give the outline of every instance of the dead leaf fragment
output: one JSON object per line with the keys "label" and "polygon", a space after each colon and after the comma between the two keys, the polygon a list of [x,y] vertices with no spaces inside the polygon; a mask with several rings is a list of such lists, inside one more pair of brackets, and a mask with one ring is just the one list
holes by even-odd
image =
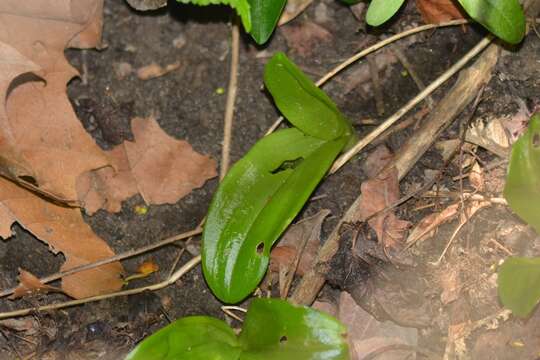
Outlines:
{"label": "dead leaf fragment", "polygon": [[158,64],[154,62],[148,65],[142,67],[137,70],[137,77],[142,80],[147,80],[155,78],[160,77],[179,68],[182,64],[178,61],[167,65],[163,67]]}
{"label": "dead leaf fragment", "polygon": [[448,21],[456,19],[463,19],[464,17],[463,10],[457,6],[455,2],[451,0],[416,0],[417,7],[423,18],[426,23],[434,23],[434,24]]}
{"label": "dead leaf fragment", "polygon": [[485,186],[484,175],[483,171],[478,162],[475,162],[471,169],[469,173],[469,180],[471,184],[477,191],[482,192],[485,190]]}
{"label": "dead leaf fragment", "polygon": [[414,228],[410,233],[406,241],[407,244],[411,244],[427,237],[432,236],[434,230],[435,230],[442,224],[450,220],[455,216],[456,216],[459,208],[459,204],[457,203],[449,206],[441,212],[431,214],[423,218]]}
{"label": "dead leaf fragment", "polygon": [[[302,252],[296,272],[298,275],[302,275],[313,267],[315,262],[320,244],[320,231],[325,218],[330,214],[329,210],[324,209],[315,215],[305,219],[289,227],[276,246],[272,249],[271,254],[270,267],[271,271],[278,272],[281,266],[289,270],[293,267],[294,261],[297,255],[298,251]],[[302,251],[302,246],[305,241],[305,246]]]}
{"label": "dead leaf fragment", "polygon": [[127,141],[108,152],[109,160],[114,166],[89,172],[80,178],[78,185],[79,198],[83,203],[86,211],[91,214],[101,208],[111,212],[120,212],[122,201],[139,192],[147,204],[173,204],[196,188],[201,187],[207,180],[217,175],[215,160],[194,151],[189,143],[168,136],[160,127],[155,119],[133,118],[132,123],[132,129],[134,136],[134,142]]}
{"label": "dead leaf fragment", "polygon": [[[98,237],[84,221],[79,209],[60,206],[47,201],[20,187],[7,180],[0,178],[0,236],[5,239],[11,236],[11,226],[15,221],[39,239],[48,244],[53,253],[62,252],[66,259],[60,270],[67,270],[105,258],[113,256],[114,252],[103,240]],[[62,290],[67,294],[75,298],[81,298],[116,291],[123,285],[120,276],[123,270],[119,263],[113,263],[93,269],[79,272],[62,279]]]}
{"label": "dead leaf fragment", "polygon": [[[406,231],[410,225],[408,221],[399,220],[392,210],[384,212],[371,218],[371,216],[385,209],[395,203],[399,200],[399,182],[396,167],[391,167],[380,172],[375,176],[363,182],[361,186],[362,198],[358,211],[358,219],[364,220],[368,219],[369,226],[376,232],[379,243],[386,248],[396,248],[402,241]],[[391,158],[386,151],[378,150],[369,155],[384,162],[380,163],[372,159],[366,161],[374,164],[373,166],[379,169],[385,164],[384,161],[389,162]]]}
{"label": "dead leaf fragment", "polygon": [[12,294],[8,299],[15,299],[20,298],[26,296],[40,294],[45,294],[51,292],[61,292],[62,290],[58,288],[44,284],[34,275],[27,271],[23,269],[19,269],[19,277],[18,275],[19,284]]}
{"label": "dead leaf fragment", "polygon": [[323,27],[311,21],[305,21],[299,24],[292,24],[282,27],[282,32],[287,42],[287,45],[302,57],[306,57],[311,55],[314,49],[322,43],[331,41],[333,37],[329,31]]}
{"label": "dead leaf fragment", "polygon": [[278,23],[278,26],[282,26],[298,16],[300,14],[314,1],[312,0],[288,0],[284,10]]}

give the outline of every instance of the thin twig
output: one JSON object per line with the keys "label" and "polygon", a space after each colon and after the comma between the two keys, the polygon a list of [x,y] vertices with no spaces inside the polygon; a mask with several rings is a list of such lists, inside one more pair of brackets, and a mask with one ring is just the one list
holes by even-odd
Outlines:
{"label": "thin twig", "polygon": [[[316,85],[320,87],[333,77],[346,68],[360,59],[371,53],[376,51],[398,40],[411,35],[424,31],[436,28],[460,25],[468,23],[470,21],[463,19],[459,20],[455,20],[439,24],[429,24],[410,29],[390,37],[379,42],[359,52],[346,60],[334,68],[316,82]],[[265,135],[272,133],[280,124],[284,119],[281,115],[268,130]]]}
{"label": "thin twig", "polygon": [[234,111],[237,89],[237,80],[239,56],[239,24],[236,15],[233,21],[231,30],[232,42],[230,73],[227,95],[226,106],[224,120],[224,134],[222,150],[222,158],[220,172],[220,180],[224,177],[228,170],[230,161],[230,149],[232,133],[232,128]]}
{"label": "thin twig", "polygon": [[155,291],[168,286],[176,282],[180,278],[194,267],[200,263],[202,257],[198,256],[191,259],[185,264],[169,278],[159,283],[147,286],[101,295],[75,300],[68,301],[60,303],[22,309],[8,312],[0,313],[0,319],[10,318],[28,315],[35,312],[54,310],[69,307],[116,297],[133,295],[147,291]]}
{"label": "thin twig", "polygon": [[[114,262],[138,255],[175,242],[181,240],[200,234],[203,230],[199,227],[195,229],[184,233],[167,238],[157,242],[137,249],[133,249],[111,257],[73,268],[69,270],[59,272],[40,279],[41,282],[45,284],[50,282],[75,273],[91,269]],[[4,297],[13,293],[16,287],[4,290],[0,293],[0,297]]]}
{"label": "thin twig", "polygon": [[334,173],[344,165],[348,161],[366,146],[369,144],[387,129],[401,118],[405,114],[450,78],[469,62],[474,57],[490,44],[494,37],[490,35],[483,39],[463,57],[438,78],[412,99],[404,106],[360,141],[352,148],[335,161],[330,173]]}

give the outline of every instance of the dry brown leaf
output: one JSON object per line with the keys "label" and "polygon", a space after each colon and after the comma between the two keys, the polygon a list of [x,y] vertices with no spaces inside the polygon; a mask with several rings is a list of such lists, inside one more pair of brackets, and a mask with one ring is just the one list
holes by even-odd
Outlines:
{"label": "dry brown leaf", "polygon": [[[0,106],[0,131],[2,139],[0,150],[4,157],[9,157],[7,167],[4,162],[4,172],[10,173],[15,180],[22,175],[31,176],[42,190],[52,193],[59,198],[72,200],[76,199],[75,180],[81,173],[107,165],[107,159],[77,119],[66,94],[66,83],[78,73],[64,58],[64,49],[69,46],[92,47],[99,44],[102,7],[102,0],[88,0],[75,2],[49,0],[37,3],[8,0],[0,4],[0,42],[4,56],[7,47],[9,57],[3,58],[3,62],[10,65],[0,73],[0,88],[3,93],[11,86],[4,105]],[[18,75],[32,71],[39,77]]]}
{"label": "dry brown leaf", "polygon": [[[115,254],[106,243],[96,235],[84,221],[79,209],[70,208],[56,205],[36,196],[30,192],[17,186],[11,182],[0,178],[0,236],[5,239],[11,236],[11,226],[15,221],[38,238],[48,244],[53,252],[62,252],[66,258],[66,262],[62,265],[61,270],[66,270],[105,258],[111,257]],[[123,267],[118,263],[113,263],[65,277],[62,281],[62,290],[69,295],[76,298],[80,298],[117,290],[123,285],[119,277]]]}
{"label": "dry brown leaf", "polygon": [[147,204],[175,203],[194,189],[202,186],[206,180],[216,176],[216,162],[209,157],[196,153],[186,141],[178,140],[167,135],[159,126],[155,119],[133,118],[132,123],[132,129],[134,136],[134,142],[126,141],[108,153],[110,161],[114,167],[107,167],[89,172],[80,178],[78,184],[79,198],[83,203],[86,211],[91,214],[101,208],[114,212],[120,211],[122,201],[139,192]]}
{"label": "dry brown leaf", "polygon": [[297,252],[301,248],[305,241],[307,241],[301,255],[296,273],[302,275],[314,266],[320,244],[320,233],[323,221],[330,214],[329,210],[324,209],[315,215],[305,219],[289,227],[277,245],[271,250],[270,270],[276,272],[283,268],[290,270],[293,265]]}
{"label": "dry brown leaf", "polygon": [[457,6],[455,1],[449,0],[416,0],[417,7],[423,18],[426,23],[439,23],[448,21],[456,19],[462,19],[465,17],[463,12],[461,8]]}
{"label": "dry brown leaf", "polygon": [[[391,167],[380,172],[375,176],[363,182],[361,186],[362,198],[358,211],[358,218],[364,220],[394,204],[399,200],[399,182],[396,167]],[[391,209],[368,220],[369,226],[376,232],[379,243],[388,248],[396,248],[402,241],[406,230],[410,226],[409,222],[398,219]],[[385,150],[375,150],[370,156],[375,158],[366,161],[375,164],[378,169],[382,168],[386,162],[392,160],[387,149]],[[383,163],[377,162],[377,159]]]}
{"label": "dry brown leaf", "polygon": [[417,241],[421,240],[432,235],[434,230],[444,223],[450,220],[457,215],[459,207],[458,203],[449,206],[441,212],[437,213],[431,214],[423,218],[414,228],[410,233],[406,241],[407,244],[411,244]]}
{"label": "dry brown leaf", "polygon": [[154,62],[148,65],[142,67],[137,70],[137,77],[142,80],[147,80],[155,78],[162,76],[179,68],[181,64],[178,60],[177,62],[167,65],[163,67],[158,64]]}
{"label": "dry brown leaf", "polygon": [[314,0],[288,0],[278,23],[278,26],[284,25],[290,21],[295,18],[305,10]]}
{"label": "dry brown leaf", "polygon": [[484,173],[478,162],[475,162],[471,169],[469,173],[469,180],[472,186],[478,191],[483,192],[485,189]]}
{"label": "dry brown leaf", "polygon": [[322,43],[331,41],[333,37],[331,33],[323,27],[311,21],[305,21],[299,24],[292,24],[282,27],[282,32],[287,42],[288,46],[301,56],[306,57],[312,54],[313,50]]}
{"label": "dry brown leaf", "polygon": [[19,269],[19,277],[18,275],[19,284],[12,294],[9,298],[11,299],[15,299],[30,295],[45,294],[51,292],[62,292],[62,290],[58,288],[44,284],[34,275],[27,271],[23,269]]}

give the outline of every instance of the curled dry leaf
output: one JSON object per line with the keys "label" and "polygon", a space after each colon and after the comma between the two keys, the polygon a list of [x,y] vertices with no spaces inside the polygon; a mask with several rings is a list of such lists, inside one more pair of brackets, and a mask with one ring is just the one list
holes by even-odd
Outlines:
{"label": "curled dry leaf", "polygon": [[426,23],[439,23],[448,21],[456,19],[464,19],[464,13],[462,9],[457,3],[456,1],[448,0],[416,0],[417,9],[418,9]]}
{"label": "curled dry leaf", "polygon": [[[102,7],[102,1],[90,0],[73,2],[63,1],[24,2],[9,0],[0,3],[0,50],[2,54],[2,69],[0,73],[0,92],[7,100],[0,105],[0,133],[1,139],[0,152],[5,159],[0,164],[3,174],[8,173],[15,182],[22,175],[31,177],[39,188],[61,199],[76,200],[75,179],[83,172],[108,165],[107,159],[77,119],[66,94],[66,83],[79,73],[64,58],[65,47],[94,47],[99,44]],[[30,70],[37,76],[29,75]]]}
{"label": "curled dry leaf", "polygon": [[278,23],[278,26],[284,25],[290,21],[295,18],[305,10],[314,0],[288,0],[284,10]]}
{"label": "curled dry leaf", "polygon": [[469,180],[472,186],[478,191],[483,192],[485,189],[484,173],[478,162],[475,162],[471,169],[469,173]]}
{"label": "curled dry leaf", "polygon": [[[385,209],[399,200],[399,183],[397,171],[396,167],[391,167],[377,173],[378,174],[363,182],[361,186],[362,198],[358,211],[357,219],[364,220],[369,218],[376,213]],[[410,225],[409,222],[398,219],[392,210],[389,210],[369,219],[368,222],[369,226],[376,232],[379,243],[385,247],[396,248],[402,241],[406,231]],[[370,155],[382,161],[391,161],[387,147],[385,151],[381,150],[377,150]],[[385,165],[378,162],[378,169]],[[377,163],[368,158],[367,162],[373,163]]]}
{"label": "curled dry leaf", "polygon": [[[11,230],[12,223],[16,222],[48,245],[53,252],[62,252],[66,258],[66,262],[62,265],[61,270],[66,270],[105,258],[112,257],[114,253],[108,245],[94,233],[90,227],[85,223],[79,209],[69,208],[51,203],[18,186],[7,180],[0,178],[0,237],[7,239],[12,235]],[[123,285],[120,276],[123,270],[119,263],[112,263],[64,277],[62,281],[62,290],[67,294],[76,298],[86,297],[118,290]]]}
{"label": "curled dry leaf", "polygon": [[142,67],[137,70],[137,77],[142,80],[147,80],[155,78],[160,77],[168,73],[178,69],[182,64],[178,61],[167,65],[163,67],[158,64],[154,62],[148,65]]}
{"label": "curled dry leaf", "polygon": [[406,241],[407,244],[411,244],[424,239],[433,235],[433,232],[442,224],[450,220],[455,216],[456,216],[460,205],[456,203],[449,206],[441,212],[431,214],[423,218],[413,229],[410,233]]}
{"label": "curled dry leaf", "polygon": [[486,121],[478,120],[468,130],[466,134],[466,141],[482,147],[495,154],[506,159],[508,157],[510,148],[510,142],[506,131],[501,120],[501,119],[496,118]]}
{"label": "curled dry leaf", "polygon": [[19,269],[19,277],[18,275],[19,284],[12,294],[9,298],[14,299],[30,295],[43,294],[51,292],[62,292],[62,290],[58,288],[44,284],[34,275],[27,271],[23,269]]}
{"label": "curled dry leaf", "polygon": [[[330,214],[329,210],[324,209],[315,215],[305,219],[289,227],[277,245],[271,250],[270,270],[276,272],[280,271],[280,267],[292,270],[298,251],[302,252],[296,272],[297,274],[302,275],[314,266],[320,244],[320,233],[323,221]],[[305,242],[305,247],[302,251],[302,246]]]}
{"label": "curled dry leaf", "polygon": [[203,185],[205,181],[217,175],[215,159],[196,153],[186,141],[177,140],[167,135],[160,127],[155,119],[134,118],[131,123],[135,141],[127,141],[108,152],[109,160],[114,167],[107,167],[89,172],[80,177],[77,187],[80,199],[83,203],[86,211],[91,214],[101,208],[111,212],[120,212],[122,201],[134,195],[140,193],[147,204],[156,204],[175,203],[194,189]]}

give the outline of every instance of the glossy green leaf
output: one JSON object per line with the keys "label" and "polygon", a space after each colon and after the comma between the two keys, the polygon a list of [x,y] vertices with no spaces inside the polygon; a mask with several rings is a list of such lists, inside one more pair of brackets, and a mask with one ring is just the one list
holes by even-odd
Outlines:
{"label": "glossy green leaf", "polygon": [[127,356],[125,360],[176,360],[180,359],[193,360],[237,360],[241,351],[241,348],[235,333],[224,321],[204,316],[194,316],[180,319],[161,329],[146,339],[141,343]]}
{"label": "glossy green leaf", "polygon": [[[292,128],[279,131],[262,139],[239,161],[233,166],[222,182],[212,201],[204,228],[202,253],[204,274],[208,284],[216,296],[224,302],[233,303],[240,301],[252,292],[263,277],[268,265],[271,246],[294,218],[342,148],[348,138],[340,138],[329,142],[306,135],[297,129]],[[287,163],[298,163],[295,167],[282,166]]]}
{"label": "glossy green leaf", "polygon": [[201,6],[214,5],[221,5],[219,4],[228,5],[235,9],[237,13],[240,17],[242,21],[243,26],[246,32],[250,32],[252,28],[252,24],[251,13],[250,9],[249,0],[177,0],[178,2],[186,4],[192,4]]}
{"label": "glossy green leaf", "polygon": [[326,140],[331,140],[352,133],[349,123],[342,115],[333,101],[306,76],[303,72],[282,53],[276,53],[265,67],[264,80],[266,87],[270,92],[278,108],[287,120],[302,131],[311,136]]}
{"label": "glossy green leaf", "polygon": [[469,15],[476,21],[481,24],[494,34],[505,41],[512,44],[517,44],[523,39],[525,32],[525,17],[521,6],[518,0],[458,0]]}
{"label": "glossy green leaf", "polygon": [[372,0],[369,5],[366,15],[366,21],[368,25],[373,26],[378,26],[384,23],[390,19],[401,7],[405,0]]}
{"label": "glossy green leaf", "polygon": [[531,118],[528,129],[513,145],[504,192],[504,195],[512,210],[534,228],[540,235],[540,113],[537,113]]}
{"label": "glossy green leaf", "polygon": [[245,350],[240,356],[240,360],[309,360],[322,359],[329,360],[348,359],[348,348],[346,338],[346,328],[332,317],[324,313],[305,307],[294,306],[285,301],[277,299],[256,299],[250,304],[239,340]]}
{"label": "glossy green leaf", "polygon": [[503,305],[511,310],[516,315],[522,317],[528,316],[534,309],[540,300],[540,258],[530,258],[512,257],[506,259],[499,269],[498,278],[498,288],[499,296]]}
{"label": "glossy green leaf", "polygon": [[252,25],[250,33],[253,38],[258,44],[262,44],[267,41],[273,32],[276,26],[287,0],[249,0],[251,15]]}
{"label": "glossy green leaf", "polygon": [[282,299],[254,299],[249,307],[241,334],[237,337],[231,328],[223,321],[203,316],[186,317],[178,320],[160,330],[143,341],[124,360],[278,360],[348,360],[348,350],[345,327],[332,317],[324,313],[305,307],[294,306]]}

